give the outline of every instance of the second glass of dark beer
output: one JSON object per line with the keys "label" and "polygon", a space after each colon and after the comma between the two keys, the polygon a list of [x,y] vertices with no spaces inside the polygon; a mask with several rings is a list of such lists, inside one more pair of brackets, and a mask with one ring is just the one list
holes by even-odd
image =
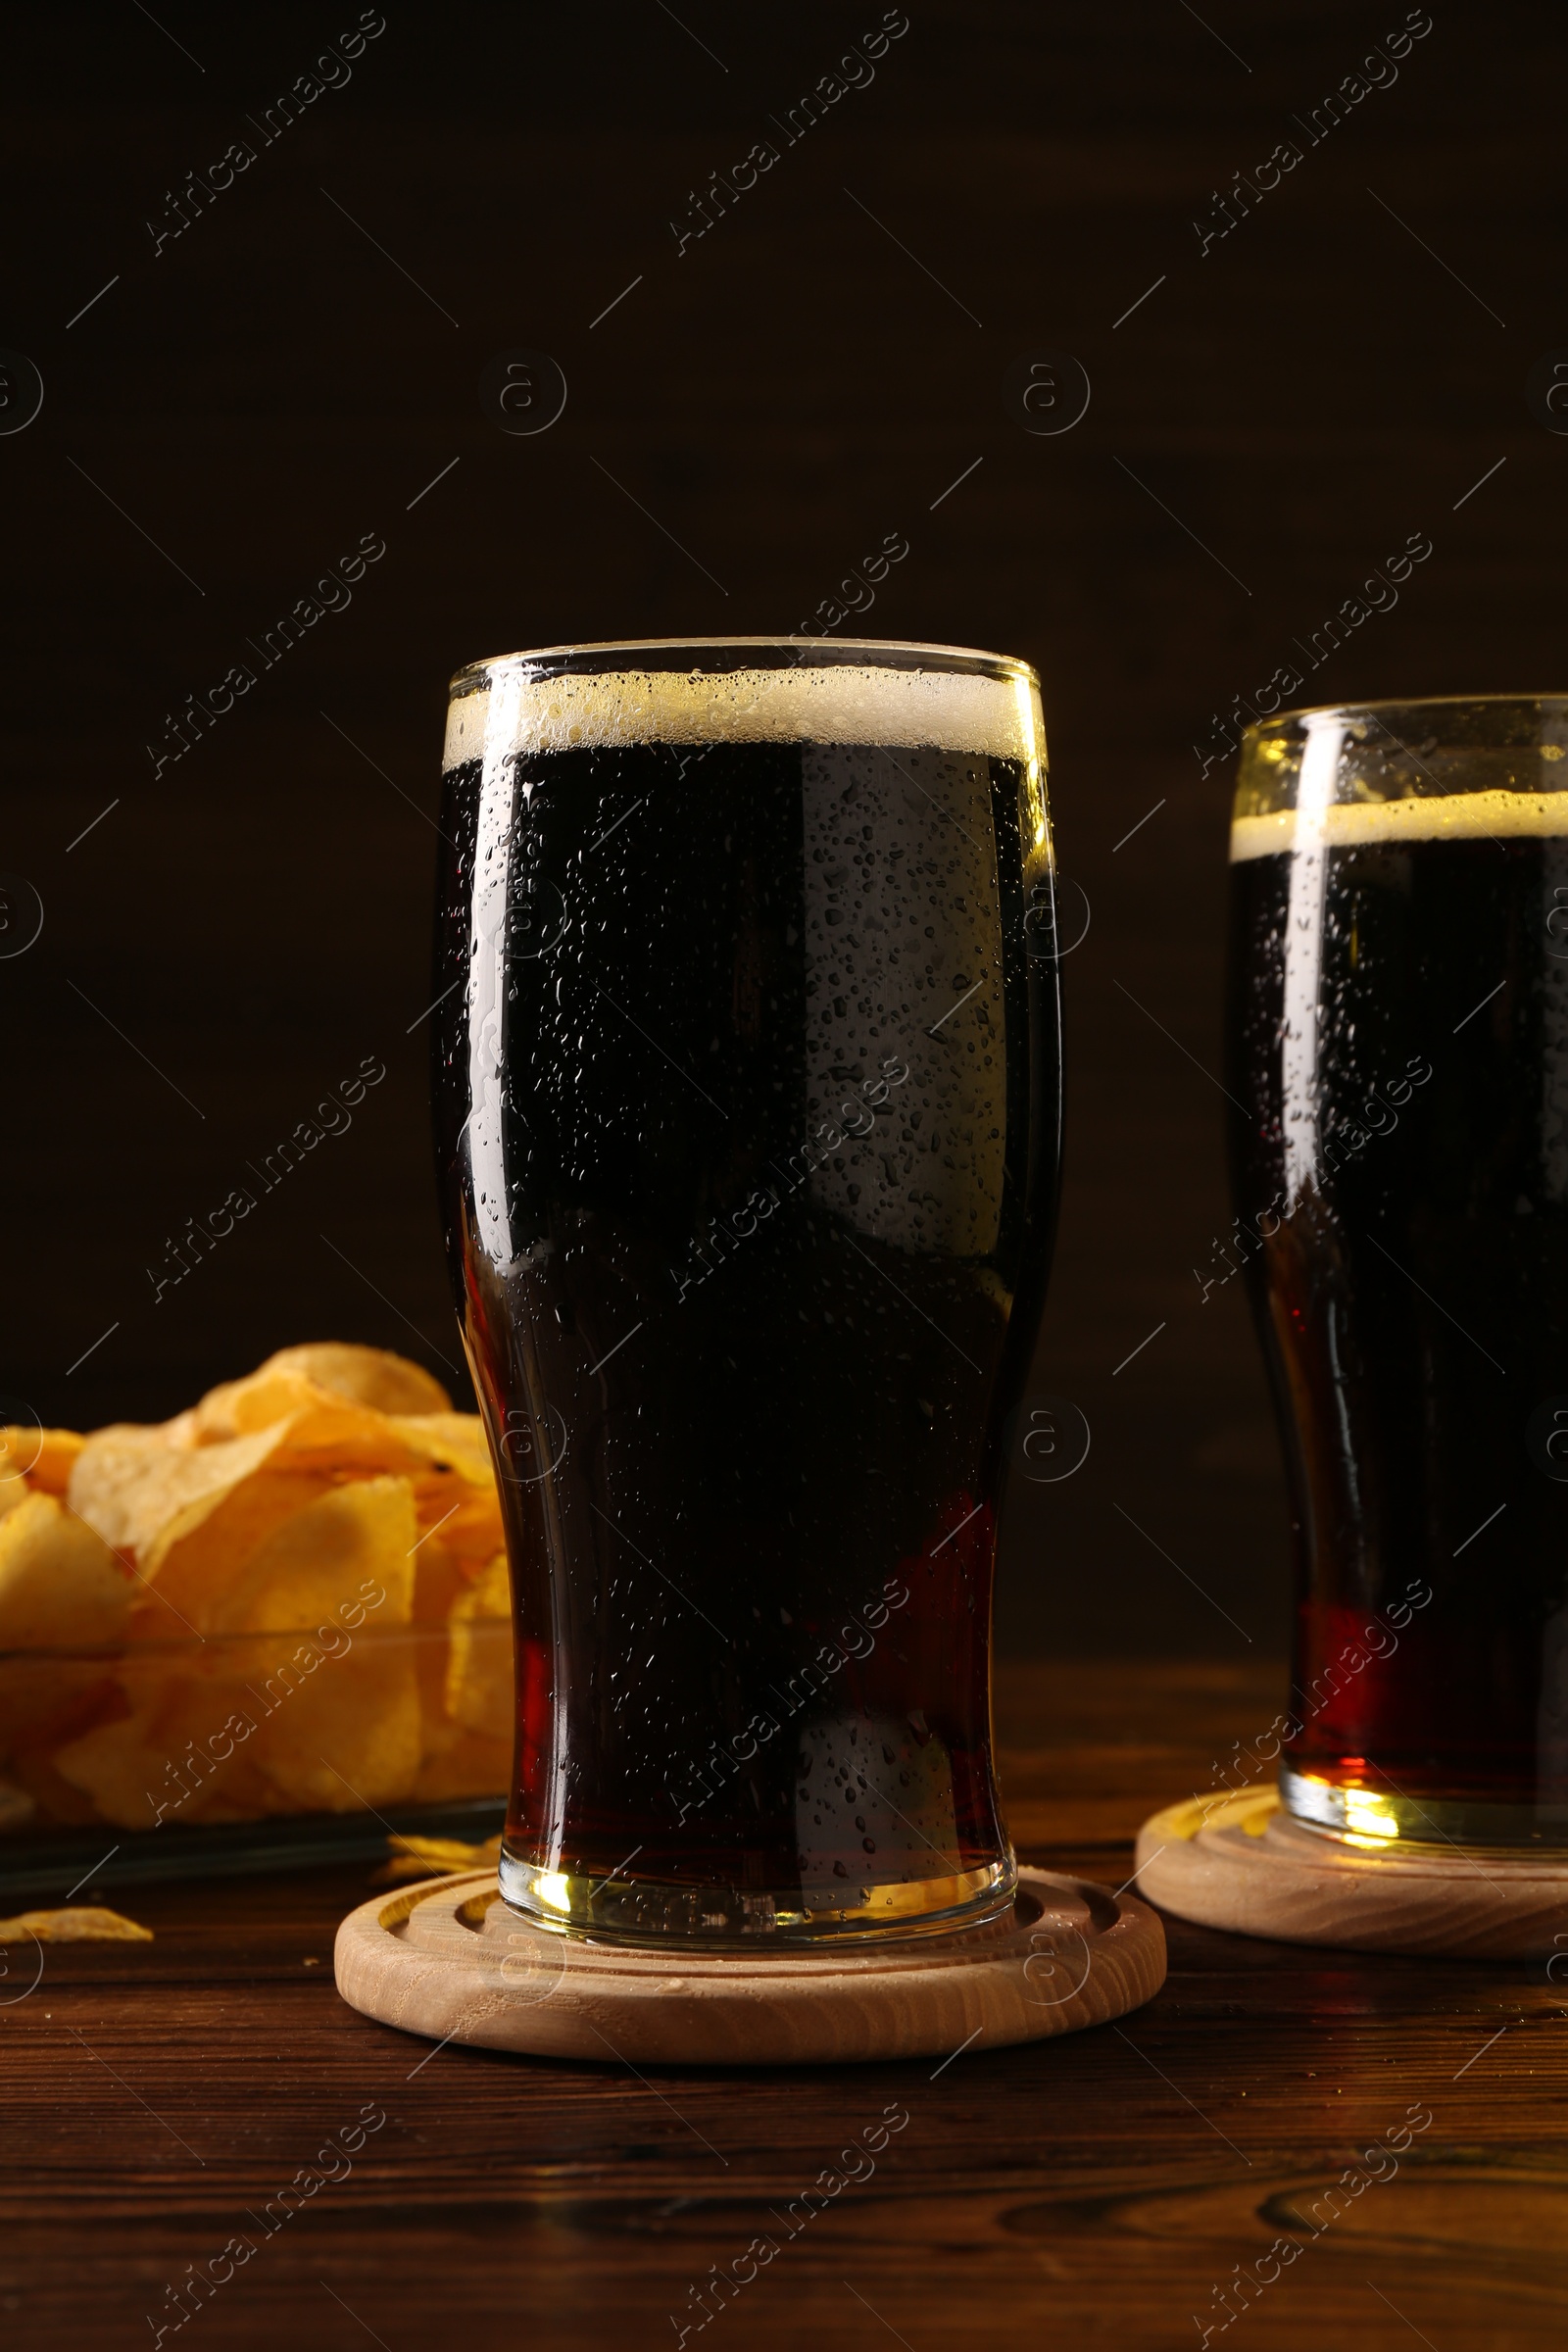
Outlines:
{"label": "second glass of dark beer", "polygon": [[1004,1421],[1022,1392],[1042,1308],[1056,1197],[1060,1090],[1053,867],[1038,681],[1023,662],[929,646],[737,641],[565,648],[479,662],[454,680],[446,754],[435,1054],[438,1152],[458,1310],[504,1494],[515,1614],[518,1738],[500,1877],[507,1901],[543,1926],[634,1941],[724,1942],[896,1935],[980,1923],[1007,1907],[1015,1880],[991,1765],[990,1605]]}
{"label": "second glass of dark beer", "polygon": [[1370,1845],[1449,1840],[1524,1847],[1568,1840],[1568,698],[1457,699],[1305,710],[1249,730],[1234,814],[1229,1048],[1237,1234],[1276,1395],[1292,1493],[1298,1592],[1295,1686],[1280,1786],[1298,1819]]}

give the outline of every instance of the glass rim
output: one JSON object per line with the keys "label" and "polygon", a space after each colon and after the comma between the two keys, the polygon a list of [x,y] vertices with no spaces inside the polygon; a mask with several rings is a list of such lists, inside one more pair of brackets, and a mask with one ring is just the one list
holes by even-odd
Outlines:
{"label": "glass rim", "polygon": [[1568,690],[1561,692],[1488,692],[1433,695],[1387,696],[1348,699],[1316,705],[1296,707],[1248,722],[1243,736],[1261,735],[1295,724],[1323,719],[1347,718],[1395,710],[1437,710],[1456,709],[1516,709],[1568,708]]}
{"label": "glass rim", "polygon": [[1232,862],[1297,846],[1294,829],[1300,815],[1313,843],[1465,838],[1521,829],[1568,836],[1568,773],[1557,776],[1568,753],[1568,694],[1494,694],[1371,699],[1308,707],[1250,723],[1242,731],[1232,808]]}
{"label": "glass rim", "polygon": [[578,669],[611,672],[618,667],[675,669],[684,665],[679,660],[621,662],[615,658],[635,655],[671,657],[730,653],[777,659],[737,662],[734,667],[786,667],[804,658],[830,665],[869,666],[985,676],[1005,684],[1025,680],[1039,693],[1040,673],[1024,659],[980,649],[920,641],[816,637],[794,635],[724,636],[593,641],[529,649],[477,660],[463,665],[449,680],[449,700],[456,700],[492,684],[498,677],[518,673],[546,678]]}

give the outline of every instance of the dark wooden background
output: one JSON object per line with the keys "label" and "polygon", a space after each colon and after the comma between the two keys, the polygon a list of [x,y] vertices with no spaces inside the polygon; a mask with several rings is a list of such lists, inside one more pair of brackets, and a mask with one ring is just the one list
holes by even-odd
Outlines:
{"label": "dark wooden background", "polygon": [[[1414,531],[1435,547],[1392,613],[1370,619],[1313,678],[1310,698],[1568,684],[1562,525],[1568,446],[1531,418],[1525,376],[1568,333],[1561,230],[1561,10],[1509,0],[1433,0],[1432,30],[1235,232],[1201,253],[1192,224],[1406,18],[1404,8],[1140,0],[1118,7],[909,0],[909,30],[731,213],[680,256],[668,223],[882,17],[879,6],[400,6],[351,71],[268,147],[248,128],[357,12],[160,3],[7,14],[3,343],[42,370],[42,414],[0,446],[8,532],[3,853],[46,909],[38,943],[1,966],[5,1388],[50,1420],[162,1415],[290,1340],[331,1334],[408,1348],[438,1370],[455,1354],[425,1142],[427,909],[445,678],[466,658],[571,638],[791,630],[890,529],[910,542],[865,626],[1025,654],[1045,676],[1060,856],[1094,916],[1069,965],[1070,1137],[1059,1256],[1038,1379],[1088,1413],[1094,1448],[1075,1479],[1019,1494],[1007,1532],[1002,1626],[1012,1646],[1262,1654],[1285,1626],[1283,1504],[1266,1398],[1235,1285],[1200,1304],[1196,1277],[1226,1218],[1216,1084],[1228,765],[1201,770],[1191,747]],[[334,1139],[157,1306],[146,1269],[368,1054],[389,1074]],[[368,531],[387,554],[189,755],[155,780],[146,746]],[[570,391],[552,430],[509,437],[480,407],[485,363],[518,345],[554,354]],[[1057,438],[1022,431],[1001,396],[1009,364],[1049,350],[1076,354],[1093,383],[1088,415]],[[156,253],[148,224],[237,137],[260,149],[251,169]]]}

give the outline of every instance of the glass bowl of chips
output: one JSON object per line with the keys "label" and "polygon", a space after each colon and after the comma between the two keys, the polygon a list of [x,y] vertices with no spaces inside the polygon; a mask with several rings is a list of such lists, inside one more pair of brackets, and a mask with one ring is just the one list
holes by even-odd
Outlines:
{"label": "glass bowl of chips", "polygon": [[77,1433],[15,1425],[0,1430],[0,1889],[28,1892],[101,1857],[97,1884],[385,1851],[388,1833],[480,1839],[499,1827],[511,1772],[514,1711],[510,1602],[499,1500],[482,1427],[417,1366],[376,1349],[325,1343],[286,1349],[168,1423]]}

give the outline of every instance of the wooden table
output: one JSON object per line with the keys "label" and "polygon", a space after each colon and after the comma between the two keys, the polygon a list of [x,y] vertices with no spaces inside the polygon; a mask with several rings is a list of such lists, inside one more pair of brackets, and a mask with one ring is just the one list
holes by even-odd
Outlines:
{"label": "wooden table", "polygon": [[[480,2342],[486,2324],[510,2322],[507,2344],[581,2348],[697,2344],[904,2344],[913,2352],[998,2341],[1166,2348],[1229,2331],[1215,2289],[1250,2274],[1250,2307],[1231,2323],[1252,2347],[1395,2346],[1464,2352],[1552,2344],[1568,2317],[1568,2116],[1563,1987],[1532,1969],[1373,1959],[1224,1937],[1170,1922],[1171,1976],[1160,1997],[1125,2024],[1032,2047],[842,2071],[636,2075],[423,2045],[357,2016],[338,2001],[329,1973],[334,1923],[368,1888],[358,1870],[130,1891],[120,1904],[157,1933],[153,1945],[50,1949],[37,1990],[0,2010],[5,2236],[0,2241],[0,2343],[17,2351],[174,2341],[346,2352]],[[1002,1673],[998,1711],[1011,1822],[1021,1853],[1119,1885],[1137,1823],[1160,1801],[1208,1787],[1231,1741],[1266,1728],[1284,1684],[1278,1669],[1107,1663],[1014,1666]],[[703,2329],[694,2289],[766,2233],[779,2246]],[[1413,2109],[1433,2119],[1396,2162],[1363,2156]],[[862,2173],[803,2221],[803,2194],[827,2168]],[[889,2113],[908,2117],[873,2159],[839,2160]],[[187,2282],[216,2256],[223,2282],[202,2294]],[[1348,2167],[1362,2189],[1324,2203]],[[355,2149],[355,2124],[385,2115]]]}

